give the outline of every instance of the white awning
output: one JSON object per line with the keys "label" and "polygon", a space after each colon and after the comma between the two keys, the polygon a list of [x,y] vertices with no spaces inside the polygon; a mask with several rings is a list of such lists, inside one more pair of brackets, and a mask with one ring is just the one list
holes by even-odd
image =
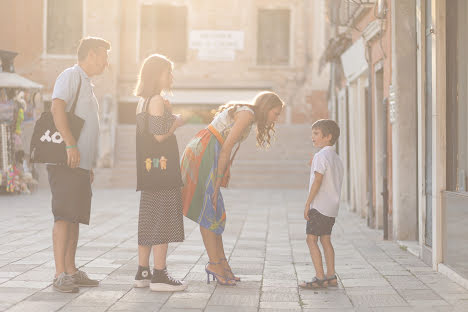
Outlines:
{"label": "white awning", "polygon": [[0,72],[0,87],[7,88],[14,88],[35,89],[40,89],[43,87],[42,85],[30,80],[15,73],[5,72]]}
{"label": "white awning", "polygon": [[[168,94],[166,96],[169,101],[173,104],[188,104],[211,105],[218,105],[226,103],[230,101],[250,101],[260,92],[266,90],[262,89],[191,89],[174,89],[172,95]],[[119,102],[137,102],[138,98],[134,96],[126,96],[124,97],[120,97]]]}

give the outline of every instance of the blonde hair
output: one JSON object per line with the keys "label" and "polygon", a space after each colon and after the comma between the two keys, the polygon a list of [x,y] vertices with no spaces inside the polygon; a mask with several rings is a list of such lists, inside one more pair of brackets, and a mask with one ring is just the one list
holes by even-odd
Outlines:
{"label": "blonde hair", "polygon": [[275,124],[267,125],[268,112],[277,107],[284,107],[284,103],[275,92],[264,91],[257,94],[252,103],[248,103],[230,102],[224,105],[220,106],[216,114],[217,115],[223,111],[228,109],[228,113],[233,119],[238,107],[247,106],[253,110],[255,115],[255,119],[257,126],[257,133],[256,137],[257,141],[257,146],[262,147],[269,147],[271,142],[270,141],[275,132],[274,125]]}
{"label": "blonde hair", "polygon": [[173,69],[173,62],[163,55],[157,54],[152,54],[144,60],[139,74],[137,83],[134,91],[134,95],[139,96],[146,99],[155,95],[160,94],[163,88],[160,84],[161,76],[165,71]]}

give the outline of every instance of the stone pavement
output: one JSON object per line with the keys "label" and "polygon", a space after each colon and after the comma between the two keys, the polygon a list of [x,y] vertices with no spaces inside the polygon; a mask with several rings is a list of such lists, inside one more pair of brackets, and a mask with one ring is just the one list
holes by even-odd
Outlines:
{"label": "stone pavement", "polygon": [[51,287],[54,268],[51,240],[52,218],[49,207],[50,195],[45,189],[31,196],[0,196],[0,311],[161,311],[367,311],[468,311],[468,291],[432,269],[394,243],[381,240],[381,232],[368,229],[362,219],[342,209],[334,229],[333,238],[336,254],[337,271],[340,278],[339,289],[298,290],[298,281],[313,278],[314,272],[305,241],[305,222],[302,216],[306,191],[290,190],[224,190],[228,214],[227,228],[223,237],[232,268],[243,279],[236,287],[217,286],[215,282],[207,285],[204,269],[207,259],[197,225],[185,219],[186,242],[169,245],[168,269],[175,277],[187,280],[189,284],[187,291],[180,293],[155,293],[145,289],[132,289],[132,281],[137,268],[137,223],[139,194],[131,190],[95,190],[90,226],[82,226],[77,257],[78,263],[92,277],[102,280],[100,288],[80,289],[79,294],[65,294],[54,292]]}

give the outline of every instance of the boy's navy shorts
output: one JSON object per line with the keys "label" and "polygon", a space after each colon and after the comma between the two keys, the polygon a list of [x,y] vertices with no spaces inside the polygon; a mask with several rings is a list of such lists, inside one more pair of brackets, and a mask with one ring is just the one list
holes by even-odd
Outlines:
{"label": "boy's navy shorts", "polygon": [[321,213],[315,209],[310,209],[308,213],[309,219],[306,226],[306,233],[317,236],[326,235],[331,235],[332,229],[335,222],[335,218],[326,216]]}

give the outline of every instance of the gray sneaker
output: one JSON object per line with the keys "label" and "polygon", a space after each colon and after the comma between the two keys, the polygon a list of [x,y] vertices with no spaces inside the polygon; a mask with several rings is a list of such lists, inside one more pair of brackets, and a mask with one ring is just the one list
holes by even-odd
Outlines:
{"label": "gray sneaker", "polygon": [[54,278],[53,284],[53,288],[58,291],[60,292],[69,293],[76,293],[80,290],[79,289],[70,276],[64,273],[61,273],[58,277]]}
{"label": "gray sneaker", "polygon": [[72,279],[74,283],[78,286],[83,287],[95,287],[99,286],[99,282],[98,280],[94,280],[89,278],[86,273],[80,270],[77,270],[73,275],[69,275]]}

